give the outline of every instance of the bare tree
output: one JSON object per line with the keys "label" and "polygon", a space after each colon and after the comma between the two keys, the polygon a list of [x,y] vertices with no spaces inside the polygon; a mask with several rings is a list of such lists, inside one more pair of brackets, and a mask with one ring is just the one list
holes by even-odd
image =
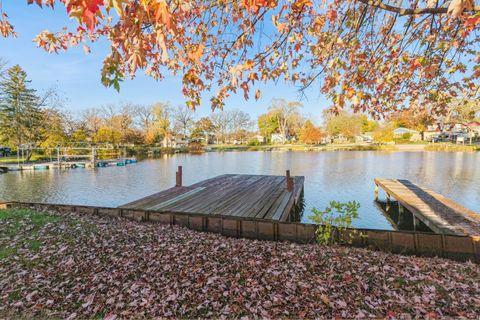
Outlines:
{"label": "bare tree", "polygon": [[285,99],[272,99],[270,106],[270,111],[274,112],[277,118],[280,132],[282,136],[283,143],[285,143],[287,139],[287,135],[289,132],[289,126],[295,123],[298,118],[299,114],[298,109],[303,106],[300,102],[294,101],[287,102]]}
{"label": "bare tree", "polygon": [[242,132],[244,133],[252,126],[252,122],[249,114],[241,110],[233,110],[229,112],[230,114],[230,121],[231,131],[233,135],[236,140],[240,140],[243,144],[244,135],[245,136]]}
{"label": "bare tree", "polygon": [[154,120],[154,116],[153,109],[151,105],[147,106],[143,105],[142,106],[138,106],[135,111],[136,119],[136,121],[138,125],[144,132],[148,132],[152,127]]}
{"label": "bare tree", "polygon": [[182,134],[184,140],[187,137],[188,131],[191,125],[193,124],[194,120],[194,112],[190,109],[185,106],[181,105],[180,105],[173,111],[172,116],[174,124],[174,128],[178,129]]}
{"label": "bare tree", "polygon": [[221,110],[223,111],[217,111],[213,113],[210,117],[211,120],[214,126],[215,130],[216,143],[218,144],[220,141],[225,142],[226,137],[231,121],[231,116],[229,112],[225,111]]}
{"label": "bare tree", "polygon": [[119,108],[116,118],[115,125],[114,129],[119,131],[121,134],[121,139],[122,143],[126,143],[127,137],[129,132],[133,130],[135,111],[139,106],[129,103],[122,103]]}
{"label": "bare tree", "polygon": [[81,116],[81,120],[84,124],[85,129],[86,129],[91,137],[95,136],[102,125],[103,119],[101,110],[97,108],[90,108],[82,112]]}
{"label": "bare tree", "polygon": [[113,128],[113,125],[114,119],[117,113],[117,107],[112,103],[101,106],[101,110],[102,118],[105,126],[109,128]]}

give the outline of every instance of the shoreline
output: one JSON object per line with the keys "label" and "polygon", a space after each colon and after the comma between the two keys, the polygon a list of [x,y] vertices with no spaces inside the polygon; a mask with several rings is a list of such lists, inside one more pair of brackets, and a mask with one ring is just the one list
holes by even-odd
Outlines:
{"label": "shoreline", "polygon": [[378,151],[401,152],[475,152],[480,151],[480,145],[468,145],[442,144],[437,144],[340,144],[318,145],[302,145],[298,144],[280,145],[241,146],[229,145],[214,146],[210,147],[205,147],[205,152],[245,151],[284,151],[307,152],[340,151]]}
{"label": "shoreline", "polygon": [[[153,154],[153,158],[158,155],[167,154],[185,153],[196,154],[206,152],[234,152],[259,151],[268,152],[277,151],[300,152],[320,152],[343,151],[369,151],[392,152],[459,152],[474,153],[480,151],[480,145],[464,145],[440,143],[432,144],[355,144],[350,144],[307,145],[303,144],[267,145],[250,146],[244,145],[214,145],[204,146],[202,151],[190,151],[186,148],[178,148],[178,149],[158,147],[144,147],[146,146],[135,147],[127,150],[129,156],[137,156],[141,159],[148,158],[149,150],[157,150]],[[16,165],[18,161],[16,157],[12,157],[4,158],[0,157],[0,167],[3,165]],[[35,161],[28,162],[28,164],[40,164],[46,162],[47,157],[38,156]]]}

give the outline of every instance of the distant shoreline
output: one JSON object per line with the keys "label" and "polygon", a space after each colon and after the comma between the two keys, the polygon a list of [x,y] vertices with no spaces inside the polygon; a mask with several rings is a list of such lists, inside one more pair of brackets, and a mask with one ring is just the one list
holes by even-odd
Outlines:
{"label": "distant shoreline", "polygon": [[[255,151],[274,152],[278,151],[299,152],[357,151],[405,152],[476,152],[480,151],[480,145],[462,145],[443,143],[437,143],[435,144],[341,144],[317,145],[290,144],[282,145],[260,145],[256,146],[238,145],[213,145],[205,146],[202,151],[198,152],[190,151],[186,148],[178,149],[171,148],[145,147],[133,148],[128,150],[129,156],[138,156],[139,160],[146,158],[154,158],[161,154],[167,154],[186,153],[196,154],[206,152],[242,152]],[[16,156],[12,157],[0,157],[0,165],[6,165],[17,164],[18,161]],[[28,163],[37,164],[50,161],[47,157],[38,156]],[[152,157],[147,155],[150,148],[156,150]]]}
{"label": "distant shoreline", "polygon": [[439,143],[437,144],[355,144],[340,144],[318,145],[298,145],[294,144],[288,145],[270,145],[250,146],[226,145],[205,147],[206,152],[244,151],[286,151],[309,152],[336,151],[381,151],[402,152],[406,151],[411,152],[473,152],[480,151],[480,145],[476,145],[472,146],[468,145],[444,144]]}

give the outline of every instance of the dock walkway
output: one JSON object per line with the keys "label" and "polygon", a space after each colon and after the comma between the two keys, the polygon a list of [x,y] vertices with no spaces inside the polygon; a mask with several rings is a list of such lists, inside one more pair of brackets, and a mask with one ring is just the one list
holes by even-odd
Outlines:
{"label": "dock walkway", "polygon": [[376,194],[378,197],[378,187],[381,187],[388,195],[393,197],[398,201],[399,205],[404,207],[408,210],[418,219],[424,223],[435,232],[441,234],[480,236],[480,214],[464,207],[454,201],[424,187],[419,186],[407,180],[387,179],[375,179],[376,189]]}
{"label": "dock walkway", "polygon": [[299,176],[290,178],[293,184],[290,192],[287,188],[287,176],[248,175],[232,174],[218,176],[189,186],[177,186],[132,202],[120,206],[120,208],[129,209],[149,210],[162,212],[183,213],[192,213],[210,215],[234,216],[284,221],[288,220],[290,214],[299,202],[303,189],[304,177]]}

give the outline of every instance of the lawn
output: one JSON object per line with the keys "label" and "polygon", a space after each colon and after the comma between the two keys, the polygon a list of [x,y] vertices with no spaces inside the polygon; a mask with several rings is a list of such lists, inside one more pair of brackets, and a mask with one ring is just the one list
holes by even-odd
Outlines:
{"label": "lawn", "polygon": [[[18,164],[18,163],[22,164],[23,162],[20,157],[20,162],[19,159],[15,156],[12,156],[8,157],[0,157],[0,165],[3,164]],[[39,162],[50,161],[50,157],[46,156],[34,155],[33,154],[29,162],[30,163],[35,162]]]}
{"label": "lawn", "polygon": [[243,316],[259,318],[369,317],[480,317],[480,266],[436,258],[420,258],[346,247],[292,244],[229,238],[214,234],[196,232],[183,228],[71,213],[39,212],[23,209],[0,210],[0,246],[2,254],[0,261],[0,317],[41,318],[47,317],[70,318],[178,317],[183,318],[208,317],[239,318]]}

